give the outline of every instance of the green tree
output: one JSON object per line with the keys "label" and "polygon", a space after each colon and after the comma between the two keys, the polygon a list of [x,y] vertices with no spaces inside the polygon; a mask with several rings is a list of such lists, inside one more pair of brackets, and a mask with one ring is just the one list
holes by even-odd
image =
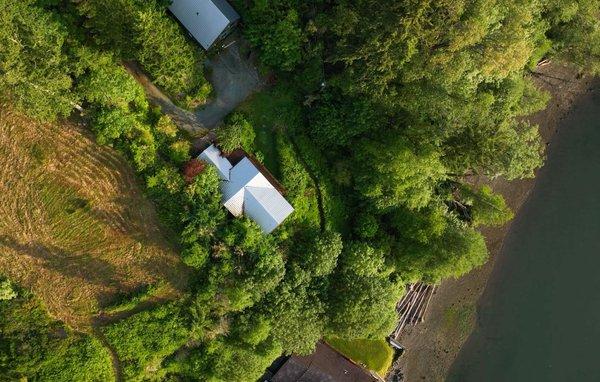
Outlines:
{"label": "green tree", "polygon": [[340,274],[332,286],[329,304],[330,310],[330,320],[327,332],[345,338],[378,338],[389,335],[395,326],[397,319],[395,307],[403,292],[403,285],[399,282],[395,282],[384,276],[374,275],[365,276],[357,274],[350,270],[346,270]]}
{"label": "green tree", "polygon": [[129,112],[125,109],[119,108],[101,108],[93,115],[92,128],[96,134],[97,141],[101,144],[112,144],[121,137],[130,133],[135,125],[138,123],[134,115]]}
{"label": "green tree", "polygon": [[246,16],[248,20],[248,26],[245,30],[245,35],[251,43],[260,48],[260,58],[265,64],[284,71],[291,71],[302,59],[302,44],[304,37],[300,24],[300,19],[297,10],[292,7],[289,1],[282,0],[261,0],[256,2]]}
{"label": "green tree", "polygon": [[[395,248],[392,252],[392,259],[395,263],[397,272],[402,275],[405,280],[409,282],[423,281],[433,283],[437,283],[446,278],[462,276],[474,268],[481,265],[487,260],[488,252],[482,234],[451,216],[447,216],[443,231],[439,234],[433,234],[427,235],[427,242],[413,240],[410,236],[401,232],[397,234],[398,241]],[[428,223],[424,227],[433,226]],[[413,212],[418,215],[421,212]]]}
{"label": "green tree", "polygon": [[445,169],[440,160],[440,154],[433,147],[427,146],[417,149],[405,138],[398,134],[392,132],[386,134],[379,139],[367,141],[357,148],[355,156],[355,186],[357,191],[372,202],[378,209],[384,209],[399,205],[415,208],[426,206],[432,198],[435,185],[445,177]]}
{"label": "green tree", "polygon": [[7,279],[3,279],[5,280],[0,280],[0,301],[3,300],[10,300],[14,298],[18,295],[12,283]]}
{"label": "green tree", "polygon": [[367,243],[359,242],[349,242],[342,258],[342,263],[343,269],[359,276],[366,277],[373,277],[382,274],[389,273],[385,263],[384,251],[375,248]]}
{"label": "green tree", "polygon": [[582,0],[578,1],[568,0],[554,0],[545,2],[546,11],[545,18],[550,24],[548,35],[559,58],[572,63],[593,74],[600,74],[600,0]]}
{"label": "green tree", "polygon": [[134,15],[133,39],[136,43],[135,57],[150,74],[156,84],[178,99],[187,106],[191,107],[206,100],[211,90],[210,86],[203,76],[203,56],[198,47],[186,39],[177,23],[167,17],[166,10],[163,6],[153,6],[152,2],[144,7],[139,7]]}
{"label": "green tree", "polygon": [[79,99],[72,90],[71,65],[67,51],[67,32],[64,27],[53,19],[51,15],[35,5],[32,0],[17,1],[7,0],[0,0],[0,26],[0,92],[4,98],[8,98],[21,110],[27,114],[45,120],[52,120],[60,116],[68,116]]}
{"label": "green tree", "polygon": [[382,114],[378,112],[377,108],[367,98],[344,96],[338,93],[333,93],[331,89],[322,94],[319,100],[309,114],[310,122],[310,132],[316,143],[322,147],[327,149],[338,146],[346,146],[350,143],[351,139],[365,132],[380,128],[383,124]]}
{"label": "green tree", "polygon": [[376,235],[379,229],[379,222],[376,216],[371,213],[365,212],[363,211],[357,215],[356,220],[354,224],[354,230],[357,235],[362,238],[365,239],[371,238]]}
{"label": "green tree", "polygon": [[499,194],[495,194],[489,186],[484,186],[474,189],[467,186],[461,186],[461,194],[464,203],[470,207],[470,211],[472,222],[474,226],[485,225],[499,226],[505,223],[513,217],[513,213],[507,205],[503,197]]}
{"label": "green tree", "polygon": [[249,152],[252,152],[254,147],[255,132],[252,126],[242,114],[238,113],[235,113],[229,116],[224,126],[217,129],[216,133],[219,146],[225,152],[231,152],[236,149],[241,148]]}
{"label": "green tree", "polygon": [[308,254],[307,252],[308,267],[313,269],[313,274],[316,276],[325,276],[331,274],[337,265],[337,260],[342,250],[343,245],[341,236],[339,233],[331,231],[325,231],[316,238],[313,248]]}
{"label": "green tree", "polygon": [[294,276],[283,282],[272,297],[268,299],[264,307],[270,309],[272,320],[272,334],[275,340],[282,345],[285,353],[308,354],[313,353],[317,341],[322,337],[326,325],[325,312],[326,307],[317,291],[309,287],[308,279],[303,278],[308,275],[300,275],[302,271],[295,269]]}
{"label": "green tree", "polygon": [[108,107],[116,107],[124,109],[128,108],[130,104],[134,105],[140,109],[146,109],[148,106],[143,88],[134,79],[123,67],[117,64],[113,56],[107,53],[100,53],[90,49],[82,47],[77,52],[77,67],[75,72],[77,76],[77,85],[75,89],[80,96],[88,102],[97,106]]}

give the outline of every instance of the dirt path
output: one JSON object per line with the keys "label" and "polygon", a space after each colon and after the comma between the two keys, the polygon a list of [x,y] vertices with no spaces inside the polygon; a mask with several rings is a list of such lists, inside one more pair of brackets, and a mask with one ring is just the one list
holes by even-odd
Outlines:
{"label": "dirt path", "polygon": [[[491,254],[490,260],[483,266],[456,280],[446,280],[440,285],[425,317],[425,322],[405,331],[400,340],[407,350],[394,366],[394,371],[389,373],[388,380],[427,381],[443,381],[458,354],[477,322],[476,304],[483,292],[498,255],[501,251],[504,238],[511,224],[501,227],[481,229]],[[592,80],[578,78],[573,70],[556,64],[552,64],[538,69],[534,78],[538,86],[548,91],[552,97],[546,110],[540,112],[530,118],[531,122],[540,126],[540,131],[545,142],[549,145],[559,122],[569,111],[572,105],[579,96],[586,93],[593,84]],[[509,182],[502,178],[487,182],[497,192],[502,194],[513,211],[517,212],[527,198],[534,184],[534,180],[520,180]],[[486,181],[480,178],[479,182]]]}
{"label": "dirt path", "polygon": [[154,298],[141,302],[131,309],[113,314],[99,314],[92,319],[92,333],[102,344],[109,352],[111,357],[116,382],[120,382],[123,381],[122,367],[115,348],[110,343],[102,332],[101,328],[116,322],[127,318],[135,314],[151,309],[169,301],[172,301],[172,295],[171,298]]}
{"label": "dirt path", "polygon": [[101,343],[108,351],[110,355],[111,359],[116,382],[120,382],[123,381],[123,375],[122,370],[118,356],[114,348],[108,341],[104,335],[101,331],[99,327],[93,325],[92,333]]}
{"label": "dirt path", "polygon": [[176,124],[187,132],[193,137],[197,137],[205,135],[208,130],[195,113],[183,109],[177,106],[158,88],[153,84],[147,76],[135,62],[128,61],[123,63],[128,72],[142,85],[151,103],[155,104],[161,108],[162,112],[170,116]]}

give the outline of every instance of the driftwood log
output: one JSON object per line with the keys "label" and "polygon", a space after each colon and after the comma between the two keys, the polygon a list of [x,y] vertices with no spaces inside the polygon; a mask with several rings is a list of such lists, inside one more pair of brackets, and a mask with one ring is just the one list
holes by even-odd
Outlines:
{"label": "driftwood log", "polygon": [[423,321],[433,295],[436,290],[436,286],[420,282],[418,283],[407,285],[407,290],[405,294],[395,307],[399,316],[398,324],[391,336],[393,339],[398,340],[398,339],[407,325],[414,325]]}

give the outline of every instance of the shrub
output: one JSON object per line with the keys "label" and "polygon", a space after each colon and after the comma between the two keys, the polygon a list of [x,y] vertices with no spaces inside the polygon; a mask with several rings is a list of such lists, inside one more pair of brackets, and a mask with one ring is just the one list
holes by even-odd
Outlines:
{"label": "shrub", "polygon": [[53,381],[60,382],[79,381],[102,382],[115,379],[110,357],[108,352],[97,339],[89,336],[72,332],[57,321],[52,320],[46,313],[38,301],[26,290],[10,301],[0,301],[0,374],[3,380],[10,380]]}
{"label": "shrub", "polygon": [[189,160],[190,156],[190,148],[191,146],[189,141],[185,140],[177,140],[169,145],[169,157],[175,164],[180,165]]}
{"label": "shrub", "polygon": [[183,171],[185,183],[191,183],[195,177],[199,174],[205,169],[206,165],[204,162],[196,158],[193,158],[187,162],[184,167]]}
{"label": "shrub", "polygon": [[190,332],[187,321],[180,307],[173,302],[148,311],[141,312],[102,329],[108,341],[115,349],[123,368],[123,373],[126,380],[139,380],[151,378],[153,371],[157,370],[165,357],[171,354],[185,343]]}
{"label": "shrub", "polygon": [[187,265],[194,268],[199,269],[203,267],[207,260],[209,256],[209,251],[207,247],[195,242],[190,246],[183,250],[181,254],[183,262]]}
{"label": "shrub", "polygon": [[10,300],[16,297],[17,297],[17,293],[9,279],[4,279],[6,280],[0,280],[0,301],[3,300]]}
{"label": "shrub", "polygon": [[231,152],[236,149],[241,148],[247,151],[253,151],[254,141],[256,135],[252,126],[241,113],[233,113],[227,120],[226,125],[218,129],[216,133],[219,145],[224,152]]}

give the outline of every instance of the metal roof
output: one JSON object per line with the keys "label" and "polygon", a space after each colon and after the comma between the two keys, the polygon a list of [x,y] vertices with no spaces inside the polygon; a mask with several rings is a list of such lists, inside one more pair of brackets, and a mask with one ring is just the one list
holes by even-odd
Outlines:
{"label": "metal roof", "polygon": [[[223,205],[235,216],[240,216],[244,213],[259,225],[265,233],[270,233],[290,215],[294,209],[280,193],[248,158],[244,157],[241,161],[234,166],[228,168],[229,172],[226,176],[222,176],[221,188]],[[221,156],[220,151],[213,144],[200,154],[200,158],[214,164],[221,173],[219,166],[226,168],[218,161],[225,160],[231,166],[230,162]]]}
{"label": "metal roof", "polygon": [[293,212],[293,208],[275,188],[251,187],[245,187],[244,211],[250,218],[259,224],[265,233],[270,233],[280,224]]}
{"label": "metal roof", "polygon": [[216,167],[220,177],[223,180],[229,180],[229,176],[231,168],[233,167],[229,160],[221,155],[221,152],[218,148],[211,144],[208,148],[203,151],[198,158],[212,164]]}
{"label": "metal roof", "polygon": [[305,356],[292,355],[270,380],[273,382],[377,382],[380,380],[369,372],[335,350],[325,343],[317,342],[316,349],[311,355]]}
{"label": "metal roof", "polygon": [[226,29],[230,25],[238,20],[240,17],[234,9],[224,0],[173,0],[169,8],[172,13],[191,34],[207,51]]}

